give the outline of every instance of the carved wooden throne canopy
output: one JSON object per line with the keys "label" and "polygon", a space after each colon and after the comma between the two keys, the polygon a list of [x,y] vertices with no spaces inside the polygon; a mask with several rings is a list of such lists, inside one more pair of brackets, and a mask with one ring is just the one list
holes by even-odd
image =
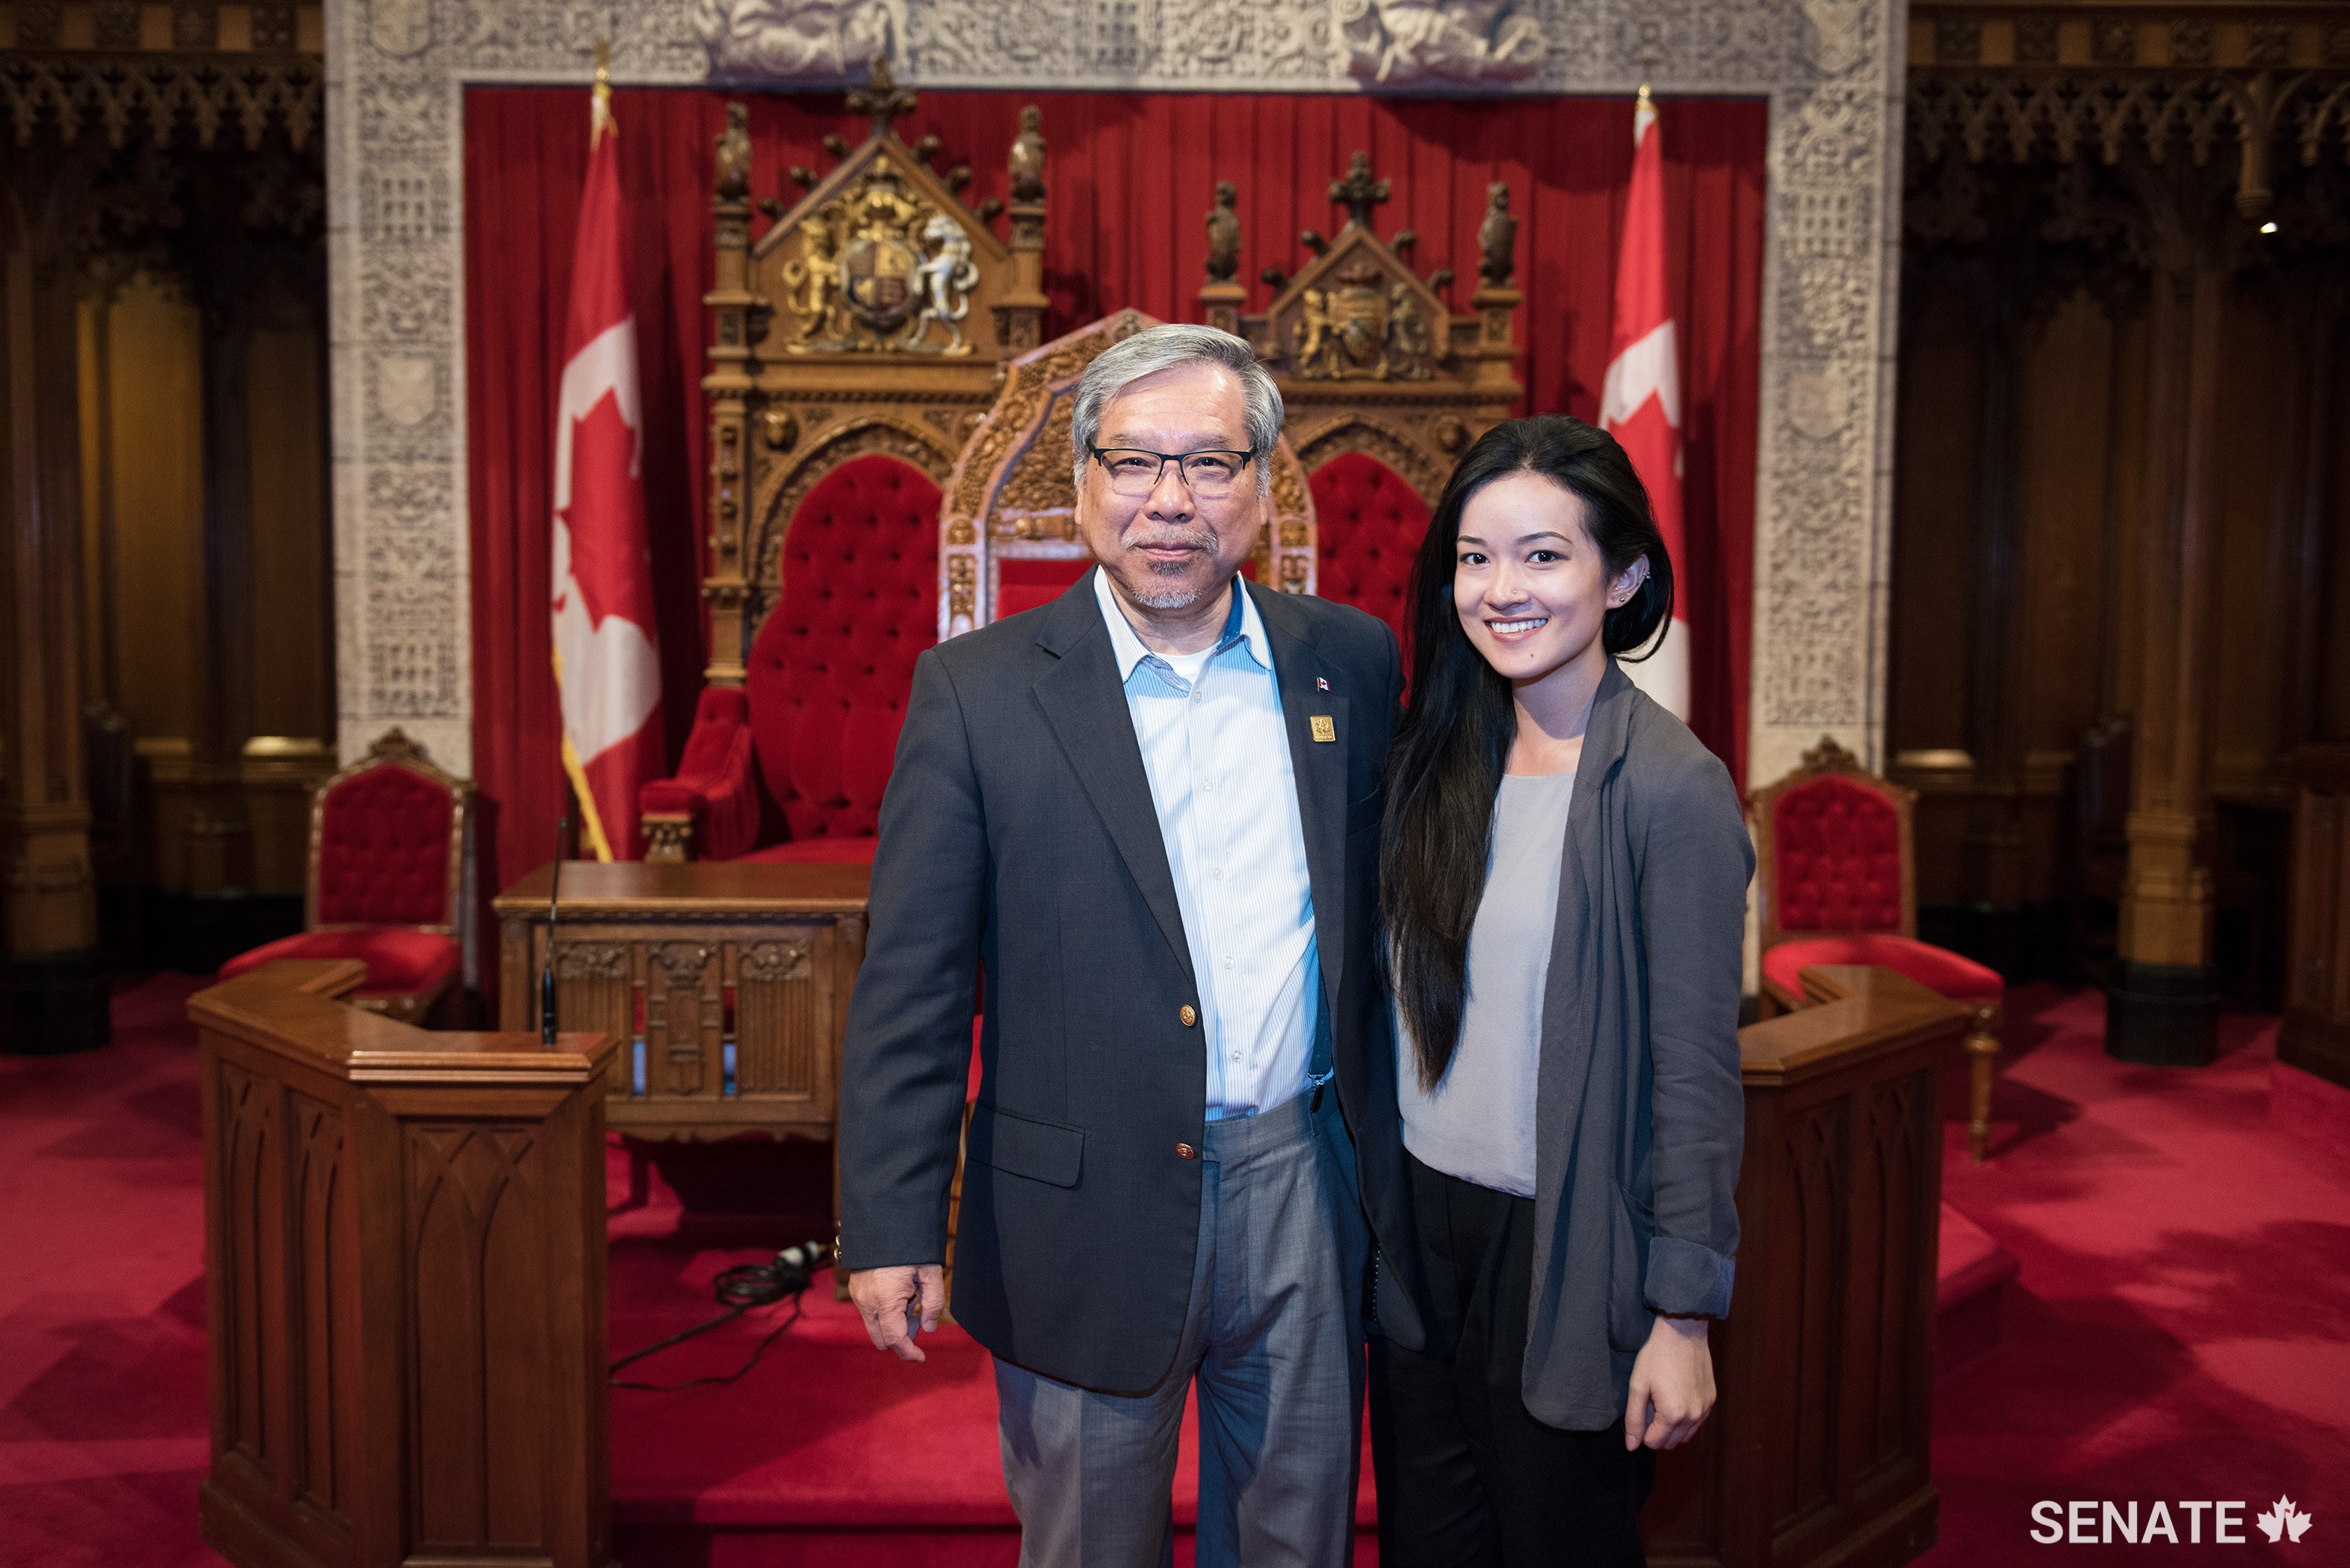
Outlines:
{"label": "carved wooden throne canopy", "polygon": [[1345,177],[1331,182],[1330,202],[1347,208],[1347,219],[1333,238],[1307,230],[1300,238],[1313,257],[1293,278],[1270,266],[1262,275],[1275,295],[1265,313],[1243,313],[1246,288],[1235,281],[1241,238],[1232,186],[1220,186],[1217,208],[1210,213],[1209,279],[1199,294],[1205,321],[1246,337],[1275,376],[1287,409],[1286,432],[1309,473],[1347,452],[1363,452],[1394,471],[1432,508],[1455,460],[1477,436],[1509,415],[1523,389],[1513,376],[1513,314],[1522,296],[1511,284],[1515,232],[1504,184],[1490,187],[1488,213],[1474,239],[1484,254],[1469,314],[1454,314],[1443,301],[1453,270],[1442,267],[1423,280],[1408,262],[1418,237],[1407,230],[1384,240],[1373,229],[1374,208],[1388,200],[1390,182],[1374,177],[1367,154],[1357,151]]}
{"label": "carved wooden throne canopy", "polygon": [[[1071,414],[1076,382],[1090,361],[1106,348],[1159,322],[1128,307],[1023,355],[1010,364],[1002,390],[977,427],[949,478],[941,514],[940,639],[985,625],[1023,606],[1023,594],[1007,591],[1006,577],[1027,578],[1028,598],[1075,579],[1092,557],[1076,532]],[[1257,581],[1294,593],[1315,592],[1316,537],[1313,504],[1298,455],[1284,435],[1272,458],[1271,516],[1261,537],[1253,567]]]}
{"label": "carved wooden throne canopy", "polygon": [[705,586],[713,621],[709,680],[740,685],[753,636],[780,595],[784,537],[801,502],[826,474],[856,455],[887,453],[941,483],[993,393],[1002,362],[1040,341],[1044,149],[1036,108],[1024,108],[1010,155],[1013,199],[1008,244],[991,226],[1001,203],[965,204],[968,168],[935,172],[936,137],[904,143],[892,123],[915,105],[878,61],[868,86],[848,94],[848,109],[871,117],[867,139],[852,151],[838,135],[826,138],[837,164],[821,178],[803,167],[787,173],[805,192],[787,211],[773,198],[754,203],[775,222],[754,242],[751,151],[745,106],[732,102],[717,146],[714,214],[717,286],[705,298],[717,318],[704,388],[711,422],[711,569]]}

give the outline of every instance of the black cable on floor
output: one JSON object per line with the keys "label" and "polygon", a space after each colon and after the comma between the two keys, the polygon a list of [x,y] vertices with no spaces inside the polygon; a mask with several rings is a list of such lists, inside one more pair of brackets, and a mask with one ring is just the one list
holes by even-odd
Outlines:
{"label": "black cable on floor", "polygon": [[789,1300],[792,1311],[764,1337],[742,1366],[725,1376],[704,1376],[665,1386],[611,1377],[611,1387],[671,1393],[692,1387],[732,1383],[751,1371],[776,1338],[799,1321],[803,1314],[802,1297],[812,1282],[812,1269],[824,1254],[823,1243],[812,1242],[783,1250],[769,1262],[738,1265],[721,1272],[713,1282],[713,1295],[727,1310],[610,1363],[610,1373],[738,1318],[753,1307]]}

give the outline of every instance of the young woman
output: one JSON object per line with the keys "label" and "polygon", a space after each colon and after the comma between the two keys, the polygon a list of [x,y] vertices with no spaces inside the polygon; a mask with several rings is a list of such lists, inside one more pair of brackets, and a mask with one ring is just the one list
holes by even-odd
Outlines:
{"label": "young woman", "polygon": [[1681,722],[1635,688],[1617,659],[1649,648],[1670,617],[1673,573],[1637,473],[1613,438],[1571,417],[1504,422],[1474,443],[1447,484],[1419,556],[1412,591],[1414,681],[1389,760],[1380,896],[1396,1013],[1399,1110],[1418,1233],[1414,1256],[1382,1255],[1395,1277],[1377,1292],[1386,1339],[1373,1339],[1373,1427],[1385,1564],[1638,1564],[1638,1521],[1658,1450],[1687,1441],[1714,1402],[1707,1324],[1731,1304],[1742,1108],[1737,1044],[1744,894],[1753,859],[1730,774]]}

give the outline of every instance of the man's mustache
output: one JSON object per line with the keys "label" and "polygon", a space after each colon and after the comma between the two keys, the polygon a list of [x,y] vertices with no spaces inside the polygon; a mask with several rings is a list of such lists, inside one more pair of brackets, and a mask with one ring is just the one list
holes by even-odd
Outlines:
{"label": "man's mustache", "polygon": [[1128,531],[1121,541],[1128,549],[1137,550],[1149,548],[1186,547],[1213,553],[1217,539],[1211,529],[1201,526],[1189,528],[1161,528]]}

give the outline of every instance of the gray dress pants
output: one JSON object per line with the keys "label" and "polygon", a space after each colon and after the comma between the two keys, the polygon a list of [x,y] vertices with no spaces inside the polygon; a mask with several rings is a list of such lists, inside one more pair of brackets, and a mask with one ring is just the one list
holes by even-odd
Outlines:
{"label": "gray dress pants", "polygon": [[1186,1322],[1173,1366],[1159,1387],[1136,1397],[1090,1392],[997,1360],[1000,1444],[1007,1489],[1023,1528],[1021,1568],[1158,1568],[1172,1560],[1171,1488],[1187,1389],[1197,1376],[1201,1441],[1197,1563],[1203,1568],[1336,1568],[1351,1561],[1363,1385],[1360,1303],[1368,1236],[1356,1194],[1352,1154],[1332,1093],[1315,1112],[1306,1095],[1259,1115],[1207,1123],[1198,1254]]}

